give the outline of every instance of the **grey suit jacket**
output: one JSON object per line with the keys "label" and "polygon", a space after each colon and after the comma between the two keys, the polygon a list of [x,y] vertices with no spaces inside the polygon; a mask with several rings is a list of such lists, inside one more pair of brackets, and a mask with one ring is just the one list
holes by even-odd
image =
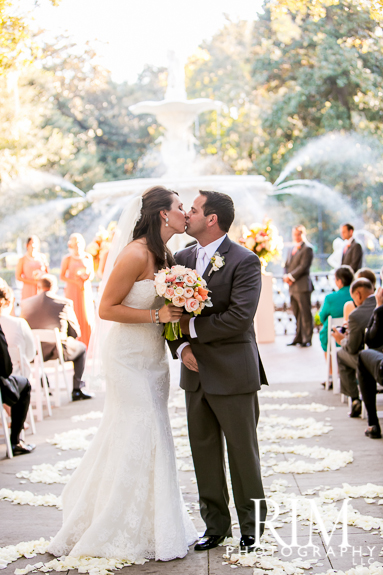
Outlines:
{"label": "grey suit jacket", "polygon": [[[198,363],[199,373],[188,370],[185,365],[181,363],[181,387],[188,391],[196,391],[200,383],[205,392],[214,395],[229,395],[250,393],[260,389],[261,384],[268,384],[256,343],[254,328],[254,318],[258,303],[261,289],[261,267],[259,258],[251,251],[233,242],[227,236],[217,251],[225,258],[225,265],[217,271],[209,274],[212,267],[210,262],[203,276],[207,283],[213,305],[209,308],[205,307],[201,315],[196,317],[195,322],[196,338],[185,337],[169,344],[175,359],[177,348],[184,342],[189,341]],[[196,263],[196,245],[176,253],[176,263],[195,269]]]}
{"label": "grey suit jacket", "polygon": [[292,255],[292,248],[288,253],[284,269],[284,274],[291,274],[295,281],[289,288],[290,294],[296,294],[302,292],[312,292],[314,288],[310,276],[310,269],[313,258],[313,250],[307,243],[303,243],[294,255]]}
{"label": "grey suit jacket", "polygon": [[363,249],[360,243],[358,243],[354,238],[346,252],[342,256],[342,265],[349,265],[355,272],[362,268],[363,264]]}
{"label": "grey suit jacket", "polygon": [[[47,295],[47,291],[40,294],[21,301],[21,315],[28,323],[31,329],[53,329],[58,328],[64,349],[71,351],[73,344],[73,340],[80,336],[81,332],[79,324],[73,308],[73,302],[68,299],[55,296]],[[57,358],[57,350],[55,344],[43,342],[42,348],[44,360]]]}
{"label": "grey suit jacket", "polygon": [[362,305],[358,307],[349,315],[348,324],[348,336],[341,341],[341,345],[343,349],[352,355],[355,355],[364,348],[365,332],[376,306],[376,300],[374,294],[365,300]]}

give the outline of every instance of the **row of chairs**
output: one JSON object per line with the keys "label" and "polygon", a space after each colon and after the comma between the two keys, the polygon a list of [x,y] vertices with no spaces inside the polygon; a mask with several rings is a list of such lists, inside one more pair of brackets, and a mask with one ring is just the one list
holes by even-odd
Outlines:
{"label": "row of chairs", "polygon": [[[68,398],[71,399],[71,389],[68,375],[65,369],[65,364],[61,339],[59,330],[57,328],[53,330],[39,329],[32,330],[33,335],[37,352],[33,362],[32,376],[30,380],[32,388],[31,400],[28,415],[30,427],[32,434],[36,434],[35,413],[37,421],[42,421],[44,416],[44,408],[46,408],[48,416],[52,416],[52,406],[50,392],[51,389],[54,406],[58,407],[61,405],[60,394],[60,371],[62,373]],[[8,415],[3,406],[2,399],[0,390],[0,407],[1,419],[7,452],[9,458],[13,457],[10,440],[8,422]],[[16,373],[26,376],[24,363],[20,347],[13,347],[9,346],[9,351],[13,366]],[[55,343],[58,351],[58,358],[44,362],[41,342]],[[54,368],[55,377],[51,382],[54,387],[48,387],[48,381],[46,373],[47,368]]]}
{"label": "row of chairs", "polygon": [[[328,318],[328,333],[327,356],[327,372],[325,388],[327,391],[330,387],[331,379],[331,370],[332,372],[333,394],[340,394],[341,391],[340,386],[340,380],[338,371],[337,356],[337,348],[335,340],[331,335],[333,328],[340,328],[344,322],[344,318],[334,318],[330,316]],[[343,404],[348,401],[351,408],[351,398],[345,396],[341,393],[341,400]],[[362,401],[362,412],[361,416],[365,420],[367,415],[364,403]],[[377,384],[378,389],[378,393],[383,393],[383,387],[379,384]]]}

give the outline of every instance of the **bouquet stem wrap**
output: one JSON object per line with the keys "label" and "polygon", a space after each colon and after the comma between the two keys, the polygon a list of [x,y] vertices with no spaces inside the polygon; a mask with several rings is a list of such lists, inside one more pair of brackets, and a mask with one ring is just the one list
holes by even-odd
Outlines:
{"label": "bouquet stem wrap", "polygon": [[182,333],[181,329],[180,322],[167,322],[164,327],[163,334],[162,334],[167,340],[172,341],[182,338]]}

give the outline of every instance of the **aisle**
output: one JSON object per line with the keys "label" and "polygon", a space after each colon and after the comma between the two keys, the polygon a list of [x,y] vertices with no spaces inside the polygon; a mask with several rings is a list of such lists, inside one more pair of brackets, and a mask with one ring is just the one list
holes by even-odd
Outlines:
{"label": "aisle", "polygon": [[[383,486],[383,440],[370,440],[364,436],[365,420],[352,420],[347,416],[348,408],[331,392],[325,392],[320,385],[324,372],[324,361],[317,341],[312,349],[285,348],[289,338],[277,337],[276,343],[261,346],[261,352],[271,385],[260,394],[261,414],[259,433],[263,472],[267,495],[285,505],[295,494],[299,511],[303,516],[308,502],[322,492],[318,505],[322,511],[329,509],[334,499],[337,510],[342,506],[342,484],[348,483],[347,493],[358,496],[349,502],[360,514],[354,513],[353,525],[348,528],[349,542],[354,548],[342,553],[337,546],[341,543],[342,531],[338,528],[328,546],[322,534],[314,533],[312,541],[319,548],[314,566],[306,562],[313,557],[312,551],[302,558],[303,551],[295,549],[291,556],[283,556],[280,549],[273,556],[240,558],[242,563],[246,561],[253,567],[239,566],[233,551],[224,559],[225,547],[220,547],[207,553],[197,553],[191,550],[186,559],[164,563],[151,562],[123,569],[132,574],[144,573],[206,575],[226,575],[235,567],[239,575],[251,574],[256,566],[255,574],[268,573],[289,573],[323,573],[332,568],[345,570],[369,561],[382,561],[383,511],[383,487],[377,492],[364,486],[368,483]],[[32,455],[6,460],[4,445],[0,445],[0,488],[12,490],[8,494],[12,499],[15,491],[24,492],[17,499],[28,500],[27,491],[53,506],[12,505],[10,501],[0,501],[0,548],[41,538],[49,539],[59,528],[61,521],[58,498],[62,490],[62,483],[41,484],[41,480],[65,481],[62,477],[71,473],[70,469],[56,469],[37,468],[31,477],[32,466],[70,461],[69,468],[83,452],[74,448],[86,445],[92,435],[85,432],[98,424],[104,396],[99,392],[94,400],[67,404],[53,411],[53,416],[38,424],[38,435],[32,439],[38,444]],[[180,482],[189,511],[199,531],[203,532],[203,524],[198,513],[197,492],[187,436],[183,392],[177,388],[178,362],[171,362],[172,382],[170,410],[179,467]],[[50,561],[52,556],[38,555],[33,558],[22,558],[6,567],[2,573],[9,574],[30,564]],[[279,516],[277,534],[289,545],[291,537],[291,525],[288,521],[289,513]],[[298,526],[297,541],[302,547],[308,543],[309,526],[303,517]],[[235,510],[232,506],[234,529],[233,536],[239,536]],[[93,568],[92,575],[105,572]],[[56,434],[55,445],[49,442]],[[24,477],[15,476],[25,470]],[[80,430],[72,438],[74,429]],[[300,560],[291,564],[294,557]]]}

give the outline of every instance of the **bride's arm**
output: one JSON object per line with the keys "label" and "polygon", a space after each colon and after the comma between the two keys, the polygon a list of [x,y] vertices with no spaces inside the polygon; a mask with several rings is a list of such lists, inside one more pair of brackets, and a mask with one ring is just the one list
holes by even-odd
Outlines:
{"label": "bride's arm", "polygon": [[[111,273],[102,296],[99,308],[99,315],[101,319],[123,323],[155,323],[155,315],[154,310],[142,309],[137,309],[125,306],[121,303],[133,287],[134,283],[145,277],[145,272],[148,268],[148,251],[137,245],[131,244],[121,252]],[[165,305],[159,310],[159,318],[161,323],[166,323],[170,321],[178,321],[182,314],[182,308],[177,308],[172,305],[167,306]]]}

